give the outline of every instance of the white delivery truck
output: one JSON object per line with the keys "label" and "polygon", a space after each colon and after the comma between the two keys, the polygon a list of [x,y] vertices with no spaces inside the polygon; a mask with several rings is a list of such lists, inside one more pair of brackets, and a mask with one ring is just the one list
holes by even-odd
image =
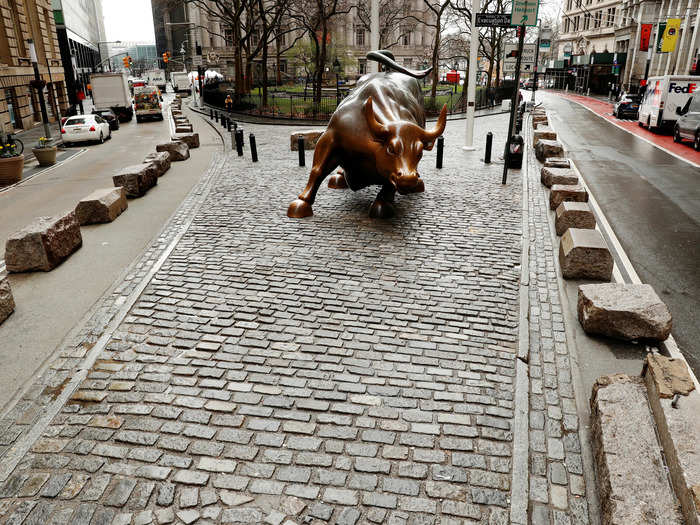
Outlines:
{"label": "white delivery truck", "polygon": [[153,69],[146,72],[146,76],[147,84],[151,86],[157,86],[161,91],[165,91],[166,87],[166,77],[164,69]]}
{"label": "white delivery truck", "polygon": [[131,120],[133,116],[132,102],[126,75],[122,73],[96,73],[91,75],[90,80],[94,105],[94,109],[101,110],[111,109],[117,116],[120,122],[127,122]]}
{"label": "white delivery truck", "polygon": [[171,83],[174,91],[177,92],[185,91],[189,92],[191,88],[190,83],[189,77],[187,72],[172,72],[171,75]]}
{"label": "white delivery truck", "polygon": [[638,119],[638,124],[654,131],[664,128],[672,128],[679,117],[676,111],[677,106],[683,108],[694,93],[700,90],[700,77],[686,76],[676,76],[666,75],[657,77],[650,77],[647,82],[646,90],[640,103]]}

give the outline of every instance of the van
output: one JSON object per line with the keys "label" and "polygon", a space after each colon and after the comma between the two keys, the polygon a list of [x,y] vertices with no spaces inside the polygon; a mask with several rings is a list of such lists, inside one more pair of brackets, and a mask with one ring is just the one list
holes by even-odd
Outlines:
{"label": "van", "polygon": [[676,112],[676,108],[685,106],[694,93],[700,90],[700,78],[689,76],[676,76],[666,75],[648,78],[646,89],[639,107],[638,122],[639,126],[646,127],[652,131],[657,131],[661,129],[673,129],[679,116]]}
{"label": "van", "polygon": [[695,150],[700,152],[700,89],[694,93],[685,106],[676,108],[676,112],[679,117],[674,127],[674,142],[680,143],[685,139],[691,140]]}

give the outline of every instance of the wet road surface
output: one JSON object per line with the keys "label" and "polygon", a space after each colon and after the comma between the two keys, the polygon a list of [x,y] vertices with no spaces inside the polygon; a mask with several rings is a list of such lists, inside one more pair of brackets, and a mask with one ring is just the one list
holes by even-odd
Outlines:
{"label": "wet road surface", "polygon": [[609,221],[642,281],[652,285],[671,310],[674,320],[673,335],[695,374],[700,376],[700,299],[700,169],[681,160],[616,127],[577,104],[551,93],[537,93],[538,101],[543,101],[551,114],[551,122]]}

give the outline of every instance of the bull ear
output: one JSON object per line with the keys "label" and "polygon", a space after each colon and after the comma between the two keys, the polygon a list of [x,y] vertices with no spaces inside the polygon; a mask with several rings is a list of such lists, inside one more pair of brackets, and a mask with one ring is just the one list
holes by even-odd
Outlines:
{"label": "bull ear", "polygon": [[435,128],[432,131],[424,130],[423,134],[422,141],[427,149],[431,149],[435,140],[444,132],[446,126],[447,112],[447,106],[448,105],[444,104],[439,117]]}
{"label": "bull ear", "polygon": [[363,109],[369,130],[372,135],[375,139],[384,140],[389,136],[389,131],[387,127],[379,123],[376,118],[374,112],[372,98],[370,95],[364,104]]}

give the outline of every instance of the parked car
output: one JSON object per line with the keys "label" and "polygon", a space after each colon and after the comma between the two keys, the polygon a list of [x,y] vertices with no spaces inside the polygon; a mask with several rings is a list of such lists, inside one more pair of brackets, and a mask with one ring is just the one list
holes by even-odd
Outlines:
{"label": "parked car", "polygon": [[525,89],[528,90],[532,90],[534,86],[534,80],[533,78],[529,78],[525,80],[522,86],[524,90]]}
{"label": "parked car", "polygon": [[696,151],[700,151],[700,91],[694,93],[692,97],[685,106],[676,108],[676,113],[680,118],[675,122],[673,138],[675,142],[679,143],[686,139],[691,140]]}
{"label": "parked car", "polygon": [[616,118],[621,119],[627,118],[637,120],[641,100],[642,96],[634,94],[625,94],[623,93],[619,99],[614,105],[613,110],[613,114]]}
{"label": "parked car", "polygon": [[111,130],[119,130],[119,121],[117,116],[112,110],[108,109],[94,109],[92,112],[93,114],[98,115],[108,122]]}
{"label": "parked car", "polygon": [[61,129],[64,144],[69,144],[79,142],[98,141],[102,144],[105,139],[111,138],[111,130],[109,124],[99,115],[88,114],[86,115],[81,115],[68,118]]}

